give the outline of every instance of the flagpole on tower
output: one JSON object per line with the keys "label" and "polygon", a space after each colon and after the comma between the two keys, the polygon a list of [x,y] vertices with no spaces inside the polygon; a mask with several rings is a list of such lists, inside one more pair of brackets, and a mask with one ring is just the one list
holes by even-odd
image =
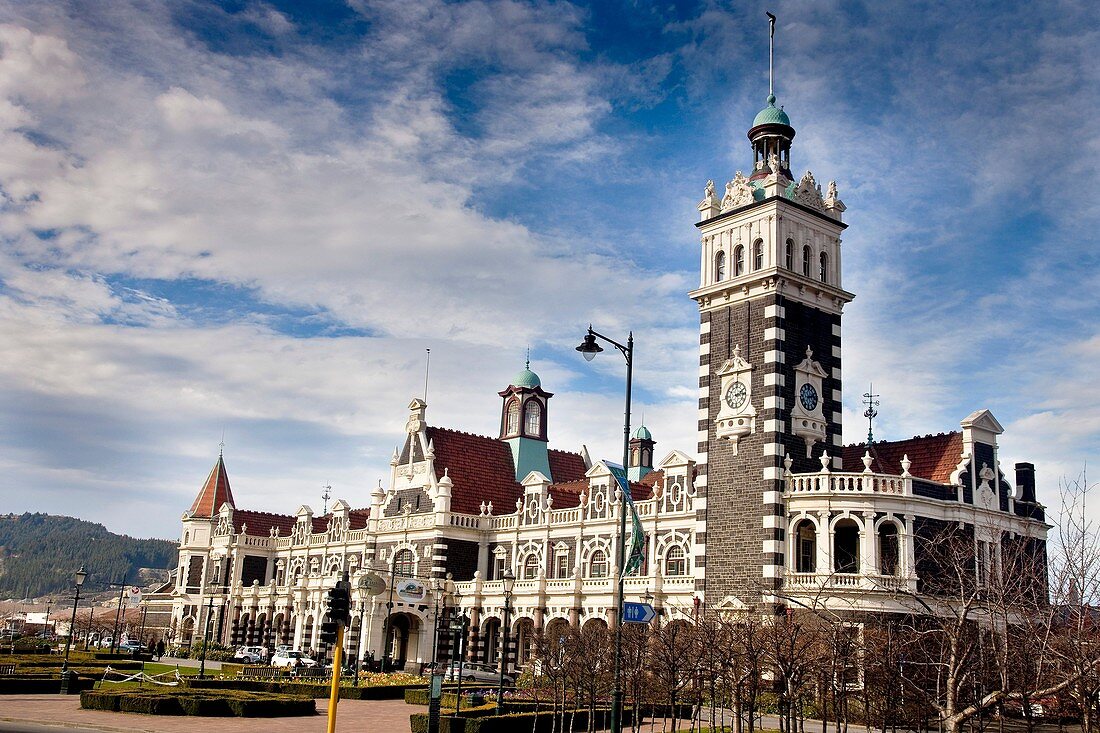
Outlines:
{"label": "flagpole on tower", "polygon": [[770,28],[769,37],[769,95],[774,95],[774,36],[776,16],[770,12],[765,11],[769,21]]}

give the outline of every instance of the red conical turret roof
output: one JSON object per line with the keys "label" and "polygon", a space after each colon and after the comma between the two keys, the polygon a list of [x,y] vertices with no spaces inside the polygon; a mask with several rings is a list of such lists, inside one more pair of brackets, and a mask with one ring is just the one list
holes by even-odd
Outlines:
{"label": "red conical turret roof", "polygon": [[226,470],[224,464],[223,458],[220,453],[217,461],[190,509],[192,515],[198,517],[211,517],[219,510],[223,503],[227,503],[231,506],[235,507]]}

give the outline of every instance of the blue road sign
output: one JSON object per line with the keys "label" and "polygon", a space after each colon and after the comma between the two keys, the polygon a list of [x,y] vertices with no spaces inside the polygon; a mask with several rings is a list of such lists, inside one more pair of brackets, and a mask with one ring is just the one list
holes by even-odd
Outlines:
{"label": "blue road sign", "polygon": [[655,617],[656,613],[652,605],[647,603],[629,602],[625,602],[623,608],[623,617],[622,619],[624,623],[649,623]]}

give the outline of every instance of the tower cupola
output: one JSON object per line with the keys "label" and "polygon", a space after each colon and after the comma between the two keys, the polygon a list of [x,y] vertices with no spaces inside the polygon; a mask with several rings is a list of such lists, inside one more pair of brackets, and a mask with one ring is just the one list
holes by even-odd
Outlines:
{"label": "tower cupola", "polygon": [[632,481],[639,481],[647,474],[654,470],[653,465],[653,459],[655,442],[651,433],[648,428],[642,425],[633,432],[629,444],[629,453],[628,478]]}
{"label": "tower cupola", "polygon": [[767,99],[767,106],[757,113],[747,136],[752,143],[754,154],[754,166],[750,181],[764,178],[771,174],[770,163],[774,154],[780,170],[788,179],[793,180],[790,165],[790,150],[795,131],[791,125],[789,117],[781,107],[777,107],[775,94],[770,93]]}
{"label": "tower cupola", "polygon": [[539,376],[530,369],[529,357],[524,369],[517,374],[506,389],[498,393],[502,400],[502,410],[500,439],[508,443],[512,451],[516,480],[521,482],[531,471],[538,471],[551,478],[547,449],[547,406],[552,394],[543,390]]}

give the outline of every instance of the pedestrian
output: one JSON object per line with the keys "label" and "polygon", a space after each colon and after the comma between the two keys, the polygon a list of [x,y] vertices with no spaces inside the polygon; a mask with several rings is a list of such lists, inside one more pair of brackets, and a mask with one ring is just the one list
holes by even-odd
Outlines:
{"label": "pedestrian", "polygon": [[156,651],[158,662],[164,655],[166,647],[163,639],[157,641],[156,647]]}

